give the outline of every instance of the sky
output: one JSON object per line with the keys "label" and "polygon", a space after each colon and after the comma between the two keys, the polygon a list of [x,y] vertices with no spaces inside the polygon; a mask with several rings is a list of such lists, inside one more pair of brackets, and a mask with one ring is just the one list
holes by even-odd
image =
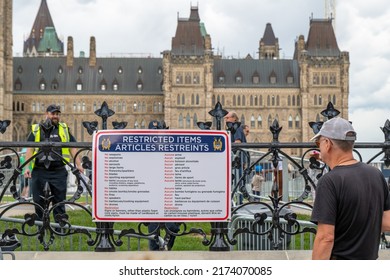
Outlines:
{"label": "sky", "polygon": [[[191,5],[198,6],[201,20],[205,24],[207,32],[211,36],[214,52],[219,53],[226,57],[242,58],[249,54],[256,58],[260,39],[262,38],[266,24],[271,22],[275,35],[279,40],[282,58],[293,58],[294,44],[299,35],[303,35],[307,40],[310,18],[325,18],[325,0],[199,0],[195,1],[177,0],[146,0],[142,1],[126,0],[46,0],[58,34],[66,43],[68,35],[73,37],[75,54],[84,51],[88,56],[90,36],[96,37],[97,56],[123,55],[160,57],[162,51],[170,49],[172,39],[175,35],[178,17],[188,19]],[[390,7],[387,0],[337,0],[335,12],[335,31],[340,51],[348,51],[350,56],[350,64],[349,118],[358,134],[358,142],[384,142],[384,135],[381,129],[390,115]],[[30,32],[40,4],[41,0],[13,0],[13,51],[15,56],[22,56],[23,42]],[[375,151],[363,152],[363,159],[367,160]]]}

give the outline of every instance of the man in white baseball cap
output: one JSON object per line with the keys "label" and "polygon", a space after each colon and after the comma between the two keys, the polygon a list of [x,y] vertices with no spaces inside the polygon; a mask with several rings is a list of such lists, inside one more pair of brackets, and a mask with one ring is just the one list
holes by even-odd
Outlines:
{"label": "man in white baseball cap", "polygon": [[319,179],[316,191],[316,197],[312,214],[311,221],[318,224],[317,232],[313,247],[312,259],[377,259],[381,230],[390,230],[390,196],[388,187],[384,177],[378,169],[354,159],[353,154],[353,149],[357,134],[350,122],[340,117],[336,117],[329,120],[322,125],[321,129],[312,139],[320,150],[322,159],[332,170]]}

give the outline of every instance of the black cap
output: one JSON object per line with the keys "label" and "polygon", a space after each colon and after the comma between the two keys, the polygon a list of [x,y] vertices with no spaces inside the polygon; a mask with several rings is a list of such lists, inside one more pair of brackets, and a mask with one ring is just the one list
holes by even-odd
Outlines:
{"label": "black cap", "polygon": [[52,113],[57,112],[61,113],[60,108],[61,107],[54,104],[52,104],[48,106],[46,110],[46,112],[48,112]]}

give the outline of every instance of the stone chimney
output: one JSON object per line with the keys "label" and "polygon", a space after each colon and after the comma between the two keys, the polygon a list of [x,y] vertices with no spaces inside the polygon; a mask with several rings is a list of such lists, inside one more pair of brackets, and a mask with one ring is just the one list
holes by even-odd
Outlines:
{"label": "stone chimney", "polygon": [[94,36],[93,36],[91,37],[90,38],[90,49],[89,66],[91,67],[95,67],[96,65],[96,41]]}
{"label": "stone chimney", "polygon": [[73,41],[73,37],[69,36],[68,38],[67,45],[67,56],[66,65],[69,67],[73,67],[74,59],[74,50]]}

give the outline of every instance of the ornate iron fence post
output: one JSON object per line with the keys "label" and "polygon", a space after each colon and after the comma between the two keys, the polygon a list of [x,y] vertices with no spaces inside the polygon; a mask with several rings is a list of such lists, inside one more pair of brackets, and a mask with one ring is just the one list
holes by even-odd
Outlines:
{"label": "ornate iron fence post", "polygon": [[[230,241],[228,235],[229,231],[227,225],[228,227],[228,222],[211,222],[211,239],[209,243],[208,243],[210,251],[230,251],[229,243],[232,245],[232,241]],[[224,110],[220,102],[218,101],[214,108],[208,113],[215,118],[216,122],[216,126],[217,130],[222,130],[222,121],[224,116],[228,114],[228,111]],[[202,129],[210,129],[211,124],[206,122],[207,123],[198,123],[198,126]]]}
{"label": "ornate iron fence post", "polygon": [[[118,243],[114,241],[114,228],[113,230],[114,222],[98,222],[97,225],[98,244],[95,248],[95,252],[114,252],[115,250],[114,243],[120,246],[121,242]],[[107,103],[104,101],[101,106],[101,108],[95,111],[95,114],[100,117],[101,117],[102,121],[102,130],[107,130],[107,119],[115,114],[115,112],[109,108]],[[98,125],[98,121],[88,122],[84,121],[83,125],[87,130],[90,135],[97,130]],[[127,122],[116,122],[116,121],[112,123],[114,129],[123,129],[127,126]]]}

